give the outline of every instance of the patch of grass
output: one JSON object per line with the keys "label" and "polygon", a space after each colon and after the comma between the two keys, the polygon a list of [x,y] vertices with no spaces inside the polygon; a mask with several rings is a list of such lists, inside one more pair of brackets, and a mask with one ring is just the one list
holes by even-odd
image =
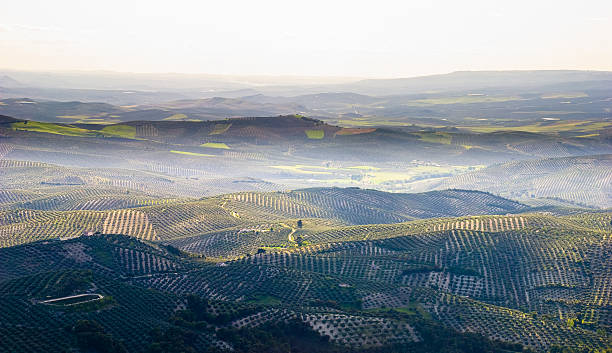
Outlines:
{"label": "patch of grass", "polygon": [[203,120],[199,119],[188,118],[188,116],[184,114],[174,114],[174,115],[161,119],[164,121],[181,121],[198,122]]}
{"label": "patch of grass", "polygon": [[432,318],[429,312],[426,311],[420,303],[415,302],[411,302],[408,306],[403,307],[399,307],[391,309],[391,310],[405,314],[410,315],[418,315],[427,320],[431,320]]}
{"label": "patch of grass", "polygon": [[210,132],[209,135],[217,135],[225,133],[231,126],[233,124],[229,123],[227,124],[215,124],[213,131]]}
{"label": "patch of grass", "polygon": [[564,93],[546,94],[541,96],[540,98],[545,99],[560,99],[581,98],[588,97],[588,94],[587,94],[583,92],[576,92],[572,93]]}
{"label": "patch of grass", "polygon": [[401,307],[397,308],[394,308],[393,310],[404,314],[411,315],[415,315],[417,314],[416,311],[410,308],[406,307]]}
{"label": "patch of grass", "polygon": [[577,136],[574,137],[581,138],[587,138],[600,136],[600,134],[598,133],[592,133],[594,134],[589,134]]}
{"label": "patch of grass", "polygon": [[91,130],[75,127],[75,126],[31,121],[21,122],[12,123],[11,126],[13,130],[47,133],[60,135],[82,137],[90,137],[95,136],[99,134]]}
{"label": "patch of grass", "polygon": [[187,115],[183,114],[176,114],[172,115],[161,120],[168,121],[182,121],[187,119],[188,118]]}
{"label": "patch of grass", "polygon": [[306,130],[305,132],[308,138],[311,139],[323,139],[324,137],[324,130]]}
{"label": "patch of grass", "polygon": [[209,142],[201,145],[199,146],[202,147],[219,149],[229,149],[231,148],[224,143],[219,143]]}
{"label": "patch of grass", "polygon": [[579,131],[584,132],[596,132],[607,128],[612,127],[612,123],[608,122],[595,122],[584,125],[580,126],[580,127]]}
{"label": "patch of grass", "polygon": [[192,152],[173,150],[172,150],[169,152],[179,154],[192,156],[207,157],[215,157],[215,155],[205,154]]}
{"label": "patch of grass", "polygon": [[374,132],[378,129],[375,128],[343,128],[337,132],[336,131],[336,135],[344,136],[345,135],[353,135],[364,134]]}
{"label": "patch of grass", "polygon": [[575,121],[561,121],[554,123],[540,123],[517,126],[481,126],[463,127],[473,132],[486,133],[501,131],[521,131],[537,133],[547,133],[570,132],[595,132],[612,126],[611,122],[576,121]]}
{"label": "patch of grass", "polygon": [[[118,137],[134,139],[136,134],[136,128],[128,125],[114,125],[105,127],[99,131],[86,129],[70,125],[69,125],[31,121],[25,122],[17,122],[12,124],[11,126],[13,130],[36,132],[47,133],[67,136],[80,137]],[[91,122],[89,118],[86,122]]]}
{"label": "patch of grass", "polygon": [[105,136],[114,137],[131,138],[131,139],[135,138],[136,134],[136,128],[132,126],[126,125],[111,125],[104,128],[100,130]]}
{"label": "patch of grass", "polygon": [[450,134],[442,132],[434,132],[432,133],[428,132],[425,132],[421,133],[415,133],[415,135],[419,136],[419,140],[432,143],[444,144],[448,145],[451,144],[452,140],[452,136]]}

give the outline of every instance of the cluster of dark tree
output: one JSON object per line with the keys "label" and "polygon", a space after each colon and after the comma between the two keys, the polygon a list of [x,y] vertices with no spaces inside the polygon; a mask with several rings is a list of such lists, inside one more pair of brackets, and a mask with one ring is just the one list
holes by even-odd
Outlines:
{"label": "cluster of dark tree", "polygon": [[[188,295],[187,300],[187,309],[175,312],[169,320],[170,326],[163,329],[158,328],[151,331],[147,353],[193,353],[201,351],[203,342],[199,339],[202,334],[215,334],[218,338],[230,344],[236,353],[257,353],[261,352],[278,353],[345,353],[349,352],[368,353],[427,353],[431,352],[448,353],[505,353],[518,352],[527,353],[532,351],[522,345],[491,340],[481,335],[472,333],[460,333],[429,319],[410,317],[411,323],[422,338],[421,342],[392,346],[357,349],[338,345],[329,341],[328,337],[320,335],[300,320],[266,323],[254,328],[235,329],[225,325],[235,318],[251,314],[262,309],[255,306],[241,308],[225,314],[213,315],[207,300],[195,295]],[[103,327],[95,321],[81,320],[68,330],[75,335],[77,345],[82,352],[111,353],[120,353],[127,352],[122,342],[116,340],[104,331]],[[612,353],[612,351],[595,352],[587,350],[573,349],[561,347],[552,347],[549,353]],[[386,314],[396,319],[409,319],[401,313],[391,313]],[[207,353],[218,353],[227,351],[212,346]],[[214,330],[219,326],[227,327],[220,330]]]}
{"label": "cluster of dark tree", "polygon": [[[392,346],[358,349],[337,345],[330,342],[327,337],[321,336],[301,321],[293,320],[286,322],[265,324],[256,328],[233,330],[227,329],[216,332],[219,338],[232,344],[237,353],[258,353],[262,352],[281,353],[346,353],[350,352],[365,353],[428,353],[432,352],[449,353],[496,353],[531,352],[520,345],[489,340],[484,336],[468,333],[459,333],[432,322],[422,322],[417,326],[423,339],[422,342]],[[219,353],[223,351],[213,349],[212,352]]]}
{"label": "cluster of dark tree", "polygon": [[196,295],[189,295],[186,297],[187,303],[187,308],[184,310],[179,310],[170,318],[170,322],[175,325],[187,328],[203,329],[206,330],[210,328],[208,324],[221,325],[226,324],[235,319],[257,313],[263,309],[256,306],[248,307],[239,307],[230,312],[222,312],[217,315],[210,314],[209,305],[208,300]]}
{"label": "cluster of dark tree", "polygon": [[[338,353],[349,352],[349,349],[335,345],[329,342],[328,337],[320,335],[302,322],[297,320],[291,320],[287,322],[282,322],[268,323],[255,328],[243,329],[224,329],[217,332],[217,336],[221,339],[231,344],[237,353],[257,353],[261,352],[278,353]],[[222,351],[213,349],[212,352],[221,353]]]}
{"label": "cluster of dark tree", "polygon": [[415,268],[406,269],[402,271],[402,275],[405,276],[413,274],[423,273],[432,272],[441,272],[443,268],[433,265],[425,265]]}
{"label": "cluster of dark tree", "polygon": [[81,352],[104,353],[128,353],[122,342],[113,339],[112,335],[106,333],[101,325],[95,321],[85,320],[79,320],[71,329],[72,333],[76,336],[76,342]]}
{"label": "cluster of dark tree", "polygon": [[184,252],[178,248],[169,244],[165,246],[167,247],[166,248],[169,253],[174,255],[177,256],[184,256]]}
{"label": "cluster of dark tree", "polygon": [[196,343],[198,336],[196,332],[178,327],[171,327],[164,331],[156,329],[151,332],[151,336],[152,342],[146,350],[147,353],[196,353]]}
{"label": "cluster of dark tree", "polygon": [[406,347],[394,347],[386,352],[398,353],[403,352],[412,352],[419,353],[432,352],[449,353],[453,352],[462,353],[481,353],[489,352],[494,353],[527,352],[531,353],[531,350],[517,343],[510,343],[492,340],[479,334],[473,333],[460,333],[431,320],[417,320],[413,324],[422,338],[421,342],[411,344]]}
{"label": "cluster of dark tree", "polygon": [[478,272],[477,271],[472,269],[459,267],[453,266],[454,267],[449,267],[445,269],[446,271],[456,275],[462,275],[469,276],[482,277],[482,275]]}
{"label": "cluster of dark tree", "polygon": [[[372,348],[359,350],[334,344],[325,336],[321,336],[302,321],[294,320],[267,323],[258,327],[238,329],[226,328],[216,331],[217,337],[231,345],[237,353],[256,353],[260,352],[281,353],[300,353],[304,352],[323,353],[343,353],[348,352],[371,353],[399,353],[406,352],[423,353],[427,352],[462,353],[493,352],[505,353],[512,352],[530,352],[521,345],[494,341],[480,335],[469,333],[459,333],[430,320],[417,319],[413,324],[423,339],[421,342],[388,347]],[[257,308],[245,308],[234,314],[211,315],[208,301],[196,295],[189,295],[187,299],[187,309],[176,312],[169,321],[173,326],[164,331],[157,329],[151,333],[152,342],[147,353],[171,352],[183,352],[188,353],[197,351],[197,340],[198,332],[213,333],[214,325],[222,325],[228,322],[235,316],[243,316],[258,310]],[[221,348],[210,348],[209,352],[222,352]]]}
{"label": "cluster of dark tree", "polygon": [[[255,328],[245,328],[241,329],[225,328],[215,332],[218,338],[230,344],[236,353],[308,353],[346,353],[350,352],[365,353],[509,353],[517,352],[533,353],[522,345],[491,340],[481,335],[470,333],[460,333],[429,320],[418,320],[412,323],[422,338],[422,342],[392,346],[357,349],[334,344],[325,336],[320,335],[300,320],[289,320],[289,321],[267,323]],[[149,333],[151,340],[146,353],[193,353],[202,351],[198,343],[198,337],[204,330],[212,334],[213,330],[205,321],[215,319],[207,314],[206,301],[194,296],[190,296],[187,309],[178,317],[174,316],[172,320],[181,326],[171,326],[163,330],[158,328]],[[81,352],[104,353],[123,353],[127,351],[121,342],[114,340],[96,321],[82,320],[69,330],[76,336],[76,341]],[[594,351],[587,349],[575,349],[555,346],[550,349],[548,353],[611,353],[612,350]],[[228,351],[212,346],[207,353],[219,353]]]}

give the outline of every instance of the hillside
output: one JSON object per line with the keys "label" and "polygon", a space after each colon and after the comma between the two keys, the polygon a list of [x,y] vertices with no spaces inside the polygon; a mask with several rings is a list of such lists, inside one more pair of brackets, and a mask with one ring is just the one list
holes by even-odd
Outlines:
{"label": "hillside", "polygon": [[298,190],[289,192],[265,193],[242,193],[225,196],[230,200],[225,207],[235,207],[239,209],[254,209],[293,218],[321,218],[336,219],[348,224],[364,224],[400,222],[422,218],[448,217],[465,215],[513,213],[525,211],[527,207],[516,202],[481,192],[465,190],[449,190],[415,194],[386,193],[374,190],[364,190],[356,188],[319,188]]}
{"label": "hillside", "polygon": [[607,208],[612,208],[612,154],[592,156],[556,158],[514,162],[496,165],[477,171],[446,179],[431,184],[428,186],[443,189],[451,187],[456,188],[476,188],[514,199],[545,198],[559,199],[573,202],[577,205]]}
{"label": "hillside", "polygon": [[[115,342],[134,352],[143,351],[166,333],[190,338],[184,343],[202,351],[210,347],[240,347],[240,342],[226,330],[277,330],[275,324],[289,322],[304,328],[306,337],[328,336],[330,349],[383,349],[390,352],[397,343],[409,351],[418,351],[420,343],[432,350],[435,342],[448,348],[447,337],[455,337],[460,348],[472,339],[459,332],[474,333],[513,344],[523,344],[536,351],[544,351],[556,345],[584,349],[609,349],[610,306],[609,269],[609,213],[584,213],[565,217],[535,214],[434,219],[407,223],[334,228],[303,235],[306,243],[284,251],[274,248],[235,260],[211,263],[179,255],[174,249],[121,236],[86,236],[64,241],[47,241],[0,249],[0,290],[2,351],[15,351],[16,347],[45,344],[50,352],[59,352],[78,345],[78,320],[93,320]],[[44,304],[45,299],[62,298],[72,294],[86,294],[98,299],[71,299],[74,304],[64,303],[67,298]],[[520,346],[505,345],[487,351],[521,351]],[[276,338],[281,340],[291,333],[284,331]],[[17,330],[28,333],[27,337],[15,334]]]}
{"label": "hillside", "polygon": [[49,185],[46,194],[40,192],[8,191],[0,192],[0,246],[10,246],[45,239],[70,238],[89,232],[110,233],[119,233],[147,240],[165,240],[221,232],[226,235],[239,235],[245,229],[270,232],[270,245],[277,243],[289,246],[295,241],[289,233],[297,235],[295,227],[296,219],[309,219],[304,230],[312,228],[323,229],[335,224],[346,224],[392,223],[424,218],[461,216],[483,214],[501,214],[523,212],[530,208],[521,204],[485,193],[470,191],[438,191],[421,194],[395,194],[359,189],[313,189],[268,193],[245,192],[216,196],[197,200],[181,198],[177,199],[161,199],[143,192],[125,194],[108,187],[84,187],[80,185],[61,186]]}
{"label": "hillside", "polygon": [[[0,117],[0,340],[0,352],[39,351],[42,346],[47,352],[85,351],[98,343],[116,352],[219,351],[251,352],[293,348],[317,352],[557,352],[563,348],[594,353],[610,349],[611,213],[595,207],[610,207],[610,145],[604,129],[589,137],[601,124],[594,122],[552,122],[496,128],[369,127],[349,128],[302,116],[286,116],[194,121],[182,116],[164,121],[134,121],[115,124],[49,123]],[[198,107],[202,101],[184,101],[183,107]]]}

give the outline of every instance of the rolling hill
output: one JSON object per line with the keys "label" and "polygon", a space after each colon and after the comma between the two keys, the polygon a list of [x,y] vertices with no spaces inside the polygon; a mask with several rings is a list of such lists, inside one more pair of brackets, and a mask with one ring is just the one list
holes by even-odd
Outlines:
{"label": "rolling hill", "polygon": [[530,208],[521,204],[485,193],[459,190],[437,191],[421,194],[393,194],[369,190],[332,188],[328,189],[310,189],[285,192],[243,192],[200,199],[161,198],[142,192],[125,193],[116,188],[75,185],[53,186],[48,187],[44,192],[27,192],[23,190],[4,191],[0,193],[0,230],[2,246],[9,246],[43,239],[70,238],[86,233],[120,233],[148,240],[166,240],[212,233],[239,234],[245,229],[264,230],[276,235],[283,244],[293,241],[288,234],[297,219],[312,219],[306,223],[320,230],[335,224],[353,225],[359,224],[403,222],[416,219],[484,214],[501,214],[523,212]]}
{"label": "rolling hill", "polygon": [[[342,83],[321,84],[320,80],[291,80],[281,85],[278,78],[257,84],[258,79],[201,76],[197,79],[170,75],[161,75],[157,78],[145,75],[132,75],[105,73],[93,73],[84,76],[56,73],[45,74],[7,72],[4,86],[0,83],[0,91],[6,99],[0,100],[0,114],[47,122],[112,123],[142,120],[154,121],[168,119],[199,120],[216,120],[227,117],[302,114],[349,127],[409,126],[426,124],[459,128],[464,127],[484,126],[499,130],[516,122],[544,122],[553,120],[592,121],[610,120],[609,100],[612,96],[611,86],[612,76],[611,72],[581,71],[465,71],[439,75],[397,79],[337,80]],[[179,89],[175,88],[179,81],[185,84]],[[16,86],[12,77],[16,77],[20,84]]]}
{"label": "rolling hill", "polygon": [[450,187],[463,188],[474,188],[517,199],[528,200],[532,198],[544,198],[559,199],[572,202],[579,206],[587,206],[603,208],[612,208],[612,155],[604,155],[543,159],[513,162],[492,166],[481,170],[446,179],[430,184],[429,187],[445,189]]}
{"label": "rolling hill", "polygon": [[[113,352],[224,351],[244,352],[294,348],[316,352],[564,352],[605,352],[610,349],[611,289],[610,141],[600,123],[556,121],[491,129],[489,125],[466,128],[408,126],[399,129],[339,126],[299,115],[195,121],[179,117],[163,121],[134,121],[109,124],[39,122],[0,115],[0,352],[85,351],[98,344]],[[183,108],[198,109],[202,101],[182,101]]]}
{"label": "rolling hill", "polygon": [[[207,262],[165,246],[116,235],[92,235],[63,241],[51,240],[0,249],[0,289],[2,352],[43,345],[50,351],[58,352],[84,344],[78,338],[83,325],[94,325],[94,332],[103,332],[114,345],[123,345],[130,351],[140,352],[171,334],[189,338],[183,343],[196,349],[243,347],[235,335],[277,330],[275,325],[298,325],[307,337],[327,337],[330,350],[417,351],[423,344],[425,351],[436,351],[435,341],[443,347],[454,344],[460,353],[471,339],[479,339],[484,350],[498,352],[523,351],[522,345],[534,351],[546,351],[557,346],[576,349],[596,350],[609,348],[610,304],[609,213],[586,213],[562,217],[540,214],[433,219],[396,224],[335,227],[303,235],[304,243],[286,249],[264,248],[256,254]],[[212,241],[204,250],[221,249],[223,244]],[[277,333],[279,341],[291,333],[284,331]],[[241,243],[248,242],[251,236],[243,233]],[[272,233],[260,233],[264,239],[272,237]]]}
{"label": "rolling hill", "polygon": [[[17,166],[5,161],[3,182],[13,187],[54,184],[53,178],[80,177],[88,186],[111,186],[168,198],[201,197],[238,191],[273,191],[314,187],[358,187],[397,192],[429,191],[435,189],[481,189],[510,198],[556,198],[563,202],[574,202],[577,206],[609,207],[608,178],[610,143],[605,129],[595,130],[602,124],[557,122],[535,125],[524,125],[505,131],[491,131],[482,126],[480,131],[414,126],[400,129],[378,128],[348,128],[301,116],[241,118],[201,122],[191,121],[140,121],[106,125],[48,123],[4,117],[0,118],[0,159],[25,162]],[[19,173],[27,173],[32,179],[20,179]]]}

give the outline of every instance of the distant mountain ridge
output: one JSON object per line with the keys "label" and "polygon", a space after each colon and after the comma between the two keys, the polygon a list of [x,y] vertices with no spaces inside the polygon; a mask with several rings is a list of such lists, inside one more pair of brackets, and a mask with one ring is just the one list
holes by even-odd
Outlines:
{"label": "distant mountain ridge", "polygon": [[5,87],[12,88],[23,87],[24,85],[20,82],[14,79],[7,75],[0,75],[0,87]]}
{"label": "distant mountain ridge", "polygon": [[601,81],[608,82],[612,81],[612,72],[608,71],[551,70],[515,70],[513,71],[458,71],[446,74],[442,74],[405,78],[383,79],[367,79],[343,86],[349,88],[354,92],[373,95],[380,95],[386,91],[393,91],[393,94],[411,94],[433,90],[443,90],[447,91],[473,89],[481,89],[497,87],[519,87],[526,88],[574,82]]}
{"label": "distant mountain ridge", "polygon": [[[259,84],[255,81],[230,79],[203,75],[168,75],[160,74],[156,79],[155,75],[106,73],[50,73],[46,74],[38,73],[5,72],[5,85],[0,79],[0,90],[7,98],[28,97],[44,100],[77,100],[103,102],[121,105],[150,104],[181,99],[196,99],[217,97],[232,98],[244,97],[254,103],[249,97],[260,95],[271,97],[293,98],[303,96],[300,100],[305,101],[322,94],[349,94],[379,97],[439,93],[473,93],[514,91],[561,90],[571,89],[576,90],[609,88],[612,81],[612,72],[601,71],[542,70],[527,71],[461,71],[444,74],[404,78],[359,80],[355,79],[329,80],[324,85],[320,79],[312,82],[301,80],[283,84],[272,81],[266,84]],[[361,97],[352,101],[363,105],[373,98]],[[332,97],[333,102],[342,102],[338,97]]]}

